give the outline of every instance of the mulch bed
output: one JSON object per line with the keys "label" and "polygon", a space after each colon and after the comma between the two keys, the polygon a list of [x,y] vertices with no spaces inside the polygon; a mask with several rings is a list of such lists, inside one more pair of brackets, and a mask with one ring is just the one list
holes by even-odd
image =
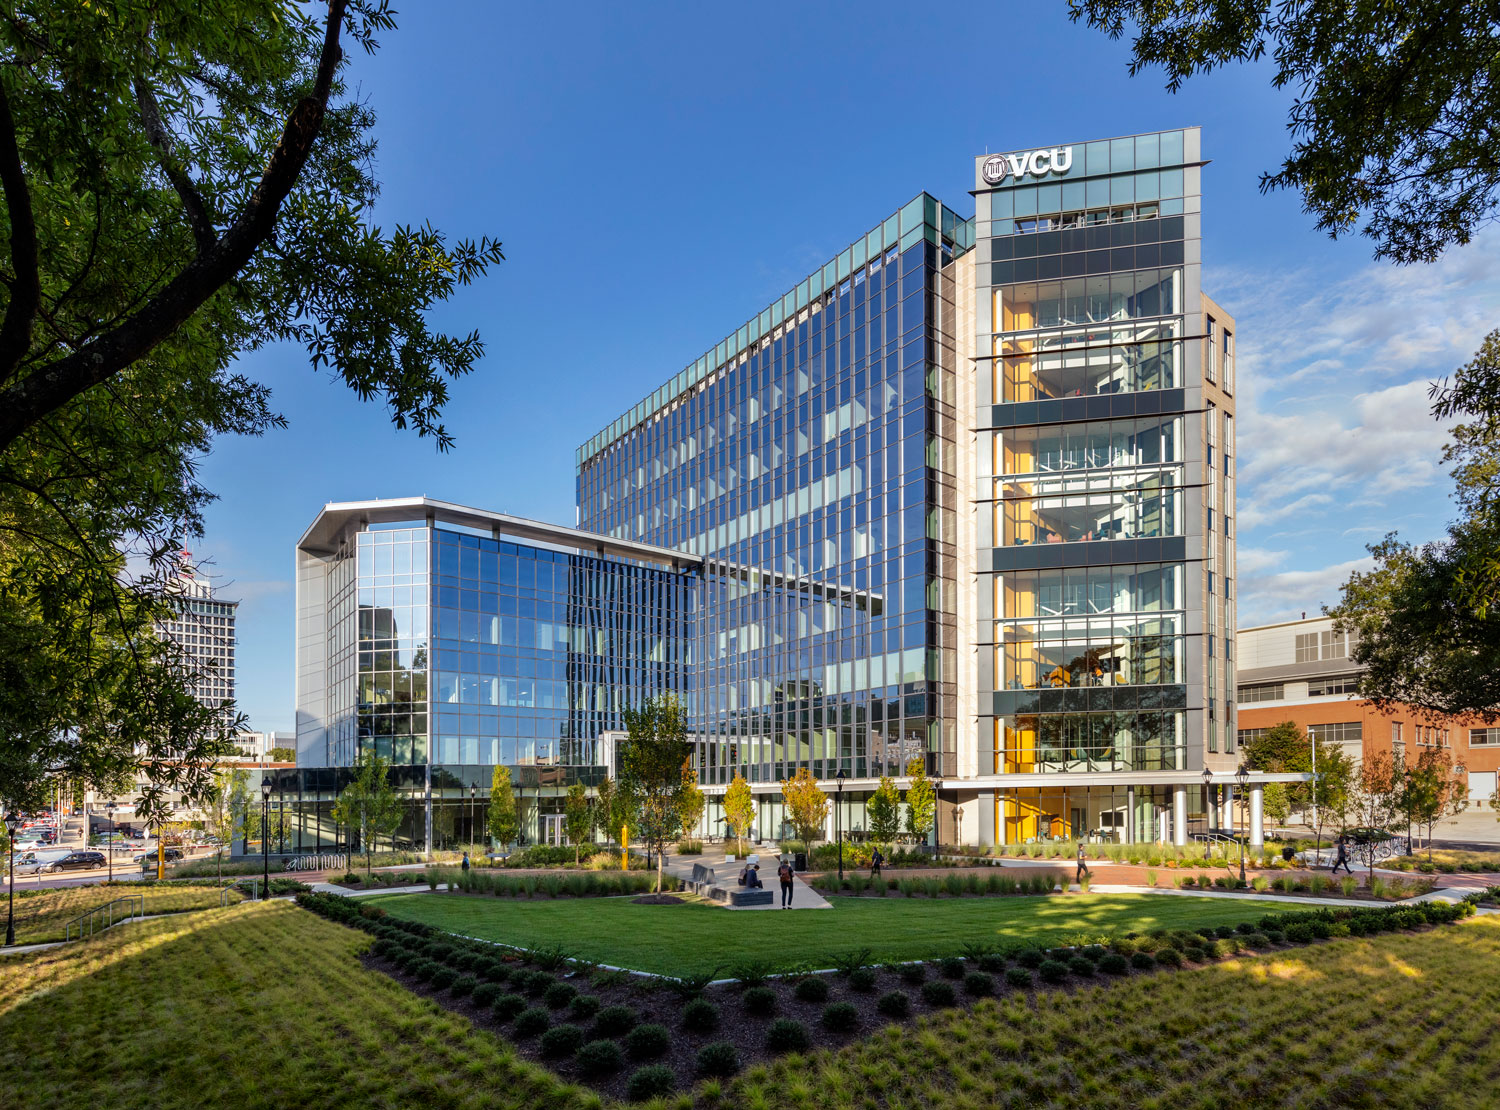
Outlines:
{"label": "mulch bed", "polygon": [[[406,974],[389,961],[366,955],[364,965],[390,976],[411,991],[467,1018],[514,1045],[519,1054],[574,1082],[586,1085],[609,1097],[624,1098],[629,1077],[637,1068],[650,1064],[666,1064],[676,1072],[679,1090],[689,1090],[700,1078],[695,1070],[698,1051],[707,1044],[728,1040],[737,1047],[743,1069],[775,1058],[765,1045],[767,1028],[779,1017],[799,1019],[809,1031],[810,1051],[822,1048],[836,1049],[867,1037],[871,1031],[892,1024],[913,1024],[924,1015],[953,1007],[927,1005],[922,999],[920,983],[907,983],[897,972],[879,968],[873,988],[866,992],[853,989],[845,976],[836,973],[823,975],[831,987],[824,1002],[806,1002],[796,999],[794,978],[769,979],[764,985],[776,995],[776,1006],[771,1014],[749,1014],[742,1003],[743,986],[736,983],[710,985],[701,995],[720,1007],[719,1027],[708,1034],[684,1031],[680,1018],[686,999],[662,980],[620,972],[559,971],[554,978],[575,984],[580,994],[598,995],[602,1007],[625,1004],[638,1012],[640,1024],[659,1023],[672,1033],[672,1046],[662,1058],[627,1059],[621,1071],[605,1077],[583,1077],[570,1058],[552,1059],[541,1056],[538,1037],[516,1039],[508,1022],[499,1021],[491,1008],[478,1006],[468,997],[455,998],[447,989],[437,989]],[[1003,974],[994,974],[995,996],[1012,995],[1034,1001],[1040,996],[1083,989],[1172,970],[1164,967],[1117,976],[1100,974],[1085,978],[1071,977],[1061,984],[1018,989],[1005,985]],[[851,1002],[859,1016],[855,1028],[836,1034],[822,1027],[821,1017],[824,1007],[834,1002]],[[881,996],[898,989],[910,997],[910,1017],[893,1021],[875,1008]],[[944,980],[937,962],[927,964],[926,981],[942,980],[952,984],[958,1008],[967,1008],[980,1000],[965,993],[962,979]],[[571,1021],[567,1008],[551,1011],[554,1025]],[[595,1039],[588,1022],[573,1022],[584,1028],[586,1041]],[[545,1006],[540,997],[528,999],[530,1005]],[[515,967],[528,966],[517,956]]]}

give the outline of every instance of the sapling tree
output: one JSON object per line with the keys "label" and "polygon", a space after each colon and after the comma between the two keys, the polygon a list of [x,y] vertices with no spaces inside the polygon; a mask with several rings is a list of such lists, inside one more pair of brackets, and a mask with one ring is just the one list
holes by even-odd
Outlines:
{"label": "sapling tree", "polygon": [[373,851],[379,837],[393,832],[400,824],[403,808],[402,801],[389,781],[390,761],[366,749],[362,749],[355,760],[353,779],[338,796],[332,811],[334,819],[355,832],[366,857],[368,875],[372,870]]}
{"label": "sapling tree", "polygon": [[681,833],[684,837],[691,836],[698,830],[706,805],[706,798],[698,783],[697,776],[690,759],[684,762],[682,769],[683,786],[679,804]]}
{"label": "sapling tree", "polygon": [[889,844],[900,832],[900,796],[892,777],[882,776],[867,805],[871,834],[875,842]]}
{"label": "sapling tree", "polygon": [[639,709],[627,709],[624,714],[627,736],[619,751],[621,788],[635,801],[642,840],[656,850],[657,864],[656,892],[662,891],[664,845],[681,831],[681,808],[685,785],[683,765],[690,758],[692,747],[687,735],[685,710],[675,696],[668,694],[649,701]]}
{"label": "sapling tree", "polygon": [[1432,859],[1434,827],[1441,819],[1463,811],[1468,805],[1466,777],[1463,772],[1455,769],[1449,751],[1442,748],[1427,748],[1422,751],[1415,763],[1405,768],[1401,797],[1401,807],[1408,819],[1425,829],[1429,863]]}
{"label": "sapling tree", "polygon": [[792,825],[797,837],[809,847],[815,838],[819,838],[825,827],[829,806],[828,796],[821,789],[816,778],[806,766],[798,768],[793,776],[780,782],[787,819]]}
{"label": "sapling tree", "polygon": [[925,760],[917,756],[909,761],[906,770],[909,781],[907,793],[907,830],[918,843],[925,843],[933,827],[936,813],[936,791],[926,772]]}
{"label": "sapling tree", "polygon": [[487,826],[490,837],[506,849],[515,841],[519,830],[516,801],[512,787],[509,766],[497,765],[493,771],[491,793],[487,819]]}
{"label": "sapling tree", "polygon": [[591,834],[593,826],[592,807],[586,793],[586,788],[580,783],[574,783],[568,787],[564,805],[565,829],[569,842],[575,847],[575,864],[579,862],[581,845]]}
{"label": "sapling tree", "polygon": [[736,838],[739,853],[744,854],[744,836],[754,819],[755,811],[755,804],[749,783],[737,772],[726,791],[724,802],[725,816]]}

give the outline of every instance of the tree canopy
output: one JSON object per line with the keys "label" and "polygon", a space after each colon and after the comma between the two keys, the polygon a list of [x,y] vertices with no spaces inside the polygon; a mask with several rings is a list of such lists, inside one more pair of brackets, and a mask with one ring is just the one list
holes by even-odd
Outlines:
{"label": "tree canopy", "polygon": [[389,780],[390,761],[366,748],[360,750],[354,766],[354,777],[338,796],[332,810],[334,820],[355,832],[366,857],[367,873],[371,870],[373,854],[379,837],[394,832],[401,822],[404,804]]}
{"label": "tree canopy", "polygon": [[386,0],[332,0],[325,6],[236,0],[166,0],[146,6],[46,2],[12,11],[0,24],[0,190],[0,798],[26,805],[57,775],[98,787],[143,763],[152,784],[140,799],[144,818],[163,818],[169,790],[195,803],[211,790],[210,767],[242,720],[231,704],[201,707],[188,697],[203,663],[157,637],[178,550],[202,532],[202,509],[212,496],[199,479],[198,462],[218,435],[259,433],[281,424],[266,387],[234,369],[236,356],[271,343],[300,344],[314,369],[329,372],[366,399],[382,399],[396,424],[450,446],[440,415],[451,381],[471,371],[484,350],[478,335],[447,335],[428,327],[431,310],[503,257],[497,242],[452,240],[431,226],[377,226],[372,107],[347,87],[348,44],[370,52],[395,22]]}
{"label": "tree canopy", "polygon": [[1278,170],[1262,175],[1261,190],[1296,189],[1319,229],[1336,238],[1357,231],[1374,241],[1376,256],[1403,263],[1432,261],[1451,245],[1468,243],[1480,227],[1494,221],[1500,196],[1500,85],[1494,78],[1495,58],[1500,51],[1500,26],[1492,5],[1423,0],[1394,4],[1371,0],[1070,0],[1071,17],[1116,38],[1132,36],[1131,74],[1160,66],[1173,93],[1191,77],[1237,63],[1271,59],[1274,87],[1295,93],[1287,124],[1292,149]]}
{"label": "tree canopy", "polygon": [[683,796],[688,785],[697,786],[683,771],[692,753],[692,743],[687,739],[686,715],[682,704],[672,695],[668,694],[649,701],[639,709],[627,709],[624,714],[627,737],[619,749],[620,791],[633,800],[642,841],[655,848],[657,857],[657,892],[662,889],[662,855],[667,841],[677,836],[681,828]]}

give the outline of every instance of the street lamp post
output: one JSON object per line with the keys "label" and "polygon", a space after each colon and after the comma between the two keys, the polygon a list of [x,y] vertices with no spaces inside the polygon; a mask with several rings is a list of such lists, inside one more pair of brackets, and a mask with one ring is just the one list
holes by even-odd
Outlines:
{"label": "street lamp post", "polygon": [[[1242,763],[1235,774],[1240,787],[1241,799],[1241,813],[1243,814],[1245,802],[1245,793],[1249,779],[1249,770],[1246,764]],[[1241,832],[1240,841],[1240,880],[1243,885],[1246,881],[1246,868],[1245,837]]]}
{"label": "street lamp post", "polygon": [[13,810],[3,818],[8,835],[7,844],[7,852],[9,860],[9,899],[5,945],[10,946],[15,945],[14,920],[14,840],[22,822],[22,816]]}
{"label": "street lamp post", "polygon": [[[1212,791],[1213,771],[1205,765],[1202,775],[1204,790],[1204,798],[1206,811],[1205,819],[1211,822],[1211,816],[1215,802]],[[1205,830],[1212,827],[1211,823]]]}
{"label": "street lamp post", "polygon": [[109,825],[109,837],[106,847],[106,852],[109,869],[109,882],[112,882],[112,865],[114,841],[114,814],[117,806],[114,801],[110,800],[105,807],[106,814]]}
{"label": "street lamp post", "polygon": [[268,852],[269,833],[268,820],[269,802],[272,790],[272,785],[268,776],[263,776],[261,786],[263,802],[262,825],[263,869],[263,882],[262,899],[268,898],[269,889],[269,875]]}
{"label": "street lamp post", "polygon": [[471,806],[470,819],[470,827],[471,855],[475,846],[475,840],[476,818],[475,806],[477,795],[477,784],[471,784],[470,791]]}
{"label": "street lamp post", "polygon": [[839,861],[838,866],[840,883],[844,876],[844,863],[842,837],[842,792],[846,776],[846,772],[841,767],[835,776],[837,785],[836,816],[836,825],[838,841],[838,849]]}

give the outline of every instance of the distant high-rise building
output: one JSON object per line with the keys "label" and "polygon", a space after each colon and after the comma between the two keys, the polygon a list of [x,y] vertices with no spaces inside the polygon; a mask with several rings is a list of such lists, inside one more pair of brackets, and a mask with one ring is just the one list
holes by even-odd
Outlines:
{"label": "distant high-rise building", "polygon": [[200,576],[189,551],[182,551],[178,571],[168,579],[166,589],[174,612],[172,617],[159,625],[157,632],[182,648],[197,672],[192,692],[198,700],[209,707],[217,708],[225,701],[235,699],[236,602],[217,598],[211,581]]}

